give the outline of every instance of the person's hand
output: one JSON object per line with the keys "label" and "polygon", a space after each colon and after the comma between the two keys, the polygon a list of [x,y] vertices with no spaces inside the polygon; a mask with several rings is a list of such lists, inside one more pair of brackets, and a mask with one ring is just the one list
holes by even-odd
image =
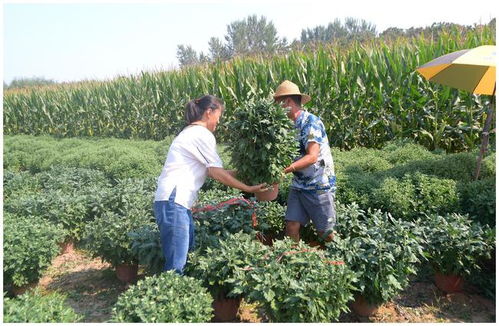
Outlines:
{"label": "person's hand", "polygon": [[250,193],[255,193],[268,191],[272,186],[267,185],[266,183],[262,183],[262,184],[251,186],[249,186],[247,192]]}
{"label": "person's hand", "polygon": [[292,163],[292,164],[284,169],[283,172],[285,174],[293,172],[297,171],[296,170],[295,166],[293,164],[295,163]]}

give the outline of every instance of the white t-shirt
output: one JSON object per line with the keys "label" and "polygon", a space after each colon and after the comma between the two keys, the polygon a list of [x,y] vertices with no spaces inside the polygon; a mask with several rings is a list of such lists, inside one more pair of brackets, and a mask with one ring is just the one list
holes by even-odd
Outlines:
{"label": "white t-shirt", "polygon": [[174,188],[176,187],[176,193],[175,202],[189,209],[190,209],[197,198],[198,192],[207,177],[209,167],[217,167],[222,168],[223,164],[216,150],[216,141],[214,136],[207,128],[197,125],[193,125],[184,129],[173,141],[169,149],[165,163],[161,173],[158,179],[158,185],[155,197],[155,201],[159,201],[168,200]]}

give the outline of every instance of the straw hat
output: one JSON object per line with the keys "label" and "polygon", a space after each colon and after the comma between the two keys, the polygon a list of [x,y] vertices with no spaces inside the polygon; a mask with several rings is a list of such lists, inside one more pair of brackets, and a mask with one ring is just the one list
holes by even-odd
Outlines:
{"label": "straw hat", "polygon": [[300,91],[297,85],[288,80],[286,80],[280,84],[277,88],[275,93],[273,97],[276,99],[283,96],[294,95],[300,95],[301,97],[301,104],[305,104],[311,100],[311,98],[309,95],[303,94]]}

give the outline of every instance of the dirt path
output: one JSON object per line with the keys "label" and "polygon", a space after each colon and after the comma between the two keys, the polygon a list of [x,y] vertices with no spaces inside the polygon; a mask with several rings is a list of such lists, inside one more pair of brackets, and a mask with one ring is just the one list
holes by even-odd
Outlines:
{"label": "dirt path", "polygon": [[84,251],[75,250],[75,251],[61,255],[55,258],[51,266],[40,280],[38,286],[47,291],[58,291],[68,296],[68,302],[77,313],[84,316],[83,322],[104,322],[109,320],[111,316],[111,311],[120,293],[126,290],[127,286],[116,279],[114,270],[108,263],[104,263],[99,259],[93,259],[88,257]]}
{"label": "dirt path", "polygon": [[[425,278],[413,281],[403,293],[392,301],[381,306],[377,314],[371,317],[359,317],[352,313],[344,314],[340,317],[340,322],[417,322],[421,323],[434,322],[496,322],[495,302],[471,292],[446,295],[436,288],[432,282]],[[68,303],[74,308],[76,312],[84,316],[83,322],[107,322],[111,317],[112,308],[121,292],[126,291],[127,285],[116,279],[114,271],[109,264],[88,257],[85,252],[78,250],[57,257],[37,285],[45,291],[58,291],[68,295]],[[243,301],[239,313],[239,318],[233,322],[266,322],[266,318],[256,304],[249,304]]]}

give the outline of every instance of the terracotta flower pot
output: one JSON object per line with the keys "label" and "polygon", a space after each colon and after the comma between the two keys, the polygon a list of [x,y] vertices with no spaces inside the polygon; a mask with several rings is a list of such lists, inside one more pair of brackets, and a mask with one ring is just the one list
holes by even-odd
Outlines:
{"label": "terracotta flower pot", "polygon": [[371,316],[376,313],[380,305],[376,304],[372,304],[368,303],[362,295],[360,295],[355,297],[355,300],[351,305],[352,310],[358,315],[360,316],[367,317]]}
{"label": "terracotta flower pot", "polygon": [[462,291],[464,281],[462,277],[455,275],[447,275],[436,272],[435,275],[435,285],[441,290],[447,293],[451,293],[458,292]]}
{"label": "terracotta flower pot", "polygon": [[258,201],[271,201],[276,199],[278,194],[279,186],[278,184],[274,184],[272,189],[269,190],[264,192],[255,193],[255,195]]}
{"label": "terracotta flower pot", "polygon": [[241,303],[241,298],[227,298],[223,297],[218,299],[214,300],[212,306],[214,310],[214,316],[213,321],[220,322],[225,322],[232,321],[235,319]]}
{"label": "terracotta flower pot", "polygon": [[121,264],[117,266],[116,267],[116,274],[118,279],[123,282],[129,283],[136,280],[137,279],[138,271],[138,265],[136,264],[131,265],[129,264]]}
{"label": "terracotta flower pot", "polygon": [[12,285],[11,291],[15,296],[19,296],[23,294],[27,291],[36,287],[37,286],[37,282],[33,282],[35,283],[30,283],[22,286],[18,286]]}
{"label": "terracotta flower pot", "polygon": [[66,242],[59,243],[59,245],[61,249],[61,254],[65,254],[72,253],[74,250],[74,243],[71,241],[64,241]]}

